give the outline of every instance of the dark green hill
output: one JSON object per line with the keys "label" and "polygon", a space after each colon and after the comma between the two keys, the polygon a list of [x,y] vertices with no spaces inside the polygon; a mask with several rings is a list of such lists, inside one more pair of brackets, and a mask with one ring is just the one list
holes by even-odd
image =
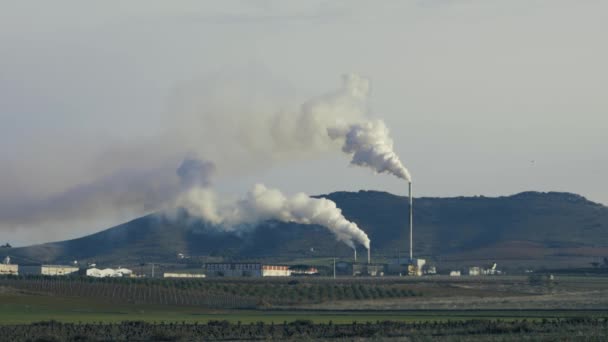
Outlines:
{"label": "dark green hill", "polygon": [[[528,261],[554,263],[568,261],[587,262],[589,258],[608,255],[608,208],[574,194],[551,192],[547,193],[525,192],[513,196],[492,198],[487,197],[415,198],[415,255],[443,261],[471,260]],[[83,238],[27,247],[10,249],[11,256],[17,261],[66,262],[72,260],[104,261],[124,264],[143,261],[174,261],[178,252],[193,256],[222,256],[233,260],[275,258],[304,258],[326,256],[350,256],[351,250],[343,244],[337,242],[324,227],[270,222],[237,233],[220,231],[182,213],[177,219],[170,220],[160,215],[149,215]],[[362,191],[356,193],[340,192],[322,196],[334,200],[348,219],[356,222],[372,239],[372,252],[375,257],[394,257],[398,252],[404,255],[407,251],[407,220],[408,210],[406,198],[382,192]]]}

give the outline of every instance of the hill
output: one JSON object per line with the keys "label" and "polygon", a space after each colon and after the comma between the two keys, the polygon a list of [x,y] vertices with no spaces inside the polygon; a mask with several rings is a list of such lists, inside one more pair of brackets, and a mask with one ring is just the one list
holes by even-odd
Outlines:
{"label": "hill", "polygon": [[[576,194],[551,192],[547,193],[525,192],[513,196],[495,197],[416,198],[414,203],[415,239],[415,255],[446,263],[499,261],[505,263],[554,267],[586,265],[596,257],[608,256],[608,208]],[[338,242],[324,227],[270,222],[235,233],[221,231],[183,213],[176,219],[169,219],[161,215],[148,215],[100,232],[77,239],[20,248],[10,248],[10,253],[15,261],[65,262],[77,260],[127,264],[148,261],[176,260],[178,252],[195,257],[224,257],[232,260],[287,259],[337,256],[350,257],[351,249]],[[372,239],[372,253],[376,258],[406,255],[408,243],[407,222],[408,208],[406,198],[383,192],[361,191],[357,192],[338,192],[323,196],[336,202],[347,218],[356,222]]]}

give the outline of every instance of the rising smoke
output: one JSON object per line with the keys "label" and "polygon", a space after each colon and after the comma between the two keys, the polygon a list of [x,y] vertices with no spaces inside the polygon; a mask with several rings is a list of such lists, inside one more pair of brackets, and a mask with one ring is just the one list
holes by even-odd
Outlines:
{"label": "rising smoke", "polygon": [[305,224],[312,224],[324,226],[333,233],[338,241],[342,242],[355,249],[355,243],[359,243],[369,249],[370,239],[356,224],[346,219],[333,201],[322,198],[312,198],[302,192],[289,197],[276,189],[268,188],[261,184],[257,184],[244,197],[235,201],[219,202],[216,194],[209,188],[196,187],[185,192],[178,198],[176,205],[187,210],[191,214],[226,230],[236,230],[243,226],[249,226],[256,225],[264,221],[273,220]]}
{"label": "rising smoke", "polygon": [[377,173],[387,173],[411,182],[411,176],[408,170],[404,166],[396,154],[393,149],[393,142],[389,135],[389,131],[384,122],[380,120],[373,120],[359,124],[355,124],[345,127],[332,127],[328,128],[328,134],[333,139],[343,141],[342,151],[347,154],[352,156],[351,164],[370,168]]}
{"label": "rising smoke", "polygon": [[[0,195],[0,227],[44,227],[48,225],[74,227],[84,221],[111,220],[115,223],[164,208],[190,196],[195,200],[206,197],[208,205],[199,207],[200,215],[212,221],[230,222],[224,212],[213,207],[216,195],[207,188],[216,169],[215,165],[192,158],[183,161],[176,175],[175,167],[183,155],[204,155],[216,161],[222,177],[229,179],[257,169],[272,167],[294,160],[311,159],[340,150],[352,156],[352,164],[371,168],[378,173],[387,172],[406,179],[408,174],[392,150],[392,144],[385,125],[380,120],[371,120],[368,114],[369,80],[354,74],[344,75],[339,89],[311,99],[295,106],[287,104],[277,94],[277,88],[264,81],[262,76],[250,77],[251,82],[243,81],[243,75],[237,71],[237,76],[225,82],[222,77],[203,81],[203,88],[191,84],[179,88],[162,125],[165,129],[152,139],[113,145],[110,149],[87,155],[91,172],[79,171],[83,176],[70,178],[71,187],[64,185],[62,191],[34,196]],[[365,238],[350,237],[354,241],[364,243]],[[339,237],[340,233],[339,224],[334,230]]]}
{"label": "rising smoke", "polygon": [[304,150],[311,147],[327,150],[333,150],[335,141],[342,143],[342,151],[352,157],[351,164],[370,168],[377,173],[387,173],[411,182],[411,176],[393,149],[393,143],[386,125],[382,120],[369,118],[367,104],[370,91],[370,85],[368,80],[356,74],[347,74],[342,77],[343,84],[340,90],[308,101],[301,106],[301,110],[297,115],[287,118],[283,115],[278,115],[271,120],[271,134],[276,140],[273,144],[278,148],[298,148]]}

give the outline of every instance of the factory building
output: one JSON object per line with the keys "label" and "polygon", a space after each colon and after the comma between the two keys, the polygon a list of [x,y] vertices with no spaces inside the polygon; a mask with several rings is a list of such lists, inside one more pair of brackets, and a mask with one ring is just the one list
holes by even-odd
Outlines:
{"label": "factory building", "polygon": [[468,275],[471,276],[477,276],[481,275],[482,272],[480,267],[469,267],[468,271]]}
{"label": "factory building", "polygon": [[291,275],[294,276],[305,276],[318,275],[319,272],[317,268],[313,267],[307,267],[309,268],[302,269],[298,268],[294,269],[291,270]]}
{"label": "factory building", "polygon": [[262,276],[265,277],[286,277],[291,276],[292,272],[289,268],[288,266],[272,265],[262,265]]}
{"label": "factory building", "polygon": [[386,266],[385,264],[376,264],[360,263],[338,262],[336,265],[336,274],[346,276],[384,276],[385,272]]}
{"label": "factory building", "polygon": [[[292,275],[293,271],[289,269],[289,266],[281,265],[263,265],[260,263],[210,263],[203,265],[206,275],[210,277],[220,276],[229,277],[287,277]],[[311,268],[304,271],[307,272],[311,272]],[[316,273],[316,269],[312,270]]]}
{"label": "factory building", "polygon": [[493,263],[490,267],[481,271],[483,275],[498,275],[502,274],[502,271],[497,269],[497,263]]}
{"label": "factory building", "polygon": [[12,264],[0,264],[0,275],[18,275],[18,265]]}
{"label": "factory building", "polygon": [[86,270],[86,276],[99,278],[112,277],[130,277],[133,275],[133,271],[125,268],[112,269],[110,268],[102,269],[94,268],[90,268]]}
{"label": "factory building", "polygon": [[182,273],[164,273],[163,276],[165,278],[184,278],[188,279],[193,278],[204,278],[207,276],[204,274]]}
{"label": "factory building", "polygon": [[58,276],[67,275],[75,273],[79,271],[79,268],[77,267],[65,265],[19,265],[18,270],[20,275],[35,275]]}
{"label": "factory building", "polygon": [[259,263],[208,263],[204,265],[205,273],[211,277],[215,276],[234,277],[262,277],[262,265]]}
{"label": "factory building", "polygon": [[468,271],[468,275],[470,276],[489,275],[499,275],[503,272],[497,269],[497,264],[493,263],[490,267],[486,268],[479,267],[475,266],[473,267],[469,267]]}
{"label": "factory building", "polygon": [[409,265],[404,263],[403,264],[401,260],[394,259],[396,260],[389,261],[389,262],[386,267],[386,274],[393,275],[397,275],[401,276],[403,275],[407,275],[409,271],[408,270]]}
{"label": "factory building", "polygon": [[424,268],[426,264],[426,260],[424,259],[415,258],[410,261],[408,268],[408,274],[412,276],[422,276],[423,272],[423,268]]}

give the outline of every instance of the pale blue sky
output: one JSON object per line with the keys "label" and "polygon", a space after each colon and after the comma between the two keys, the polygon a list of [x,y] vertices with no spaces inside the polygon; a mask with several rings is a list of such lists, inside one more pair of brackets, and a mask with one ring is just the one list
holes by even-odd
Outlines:
{"label": "pale blue sky", "polygon": [[[418,196],[507,195],[527,190],[576,192],[601,203],[608,203],[606,138],[608,103],[606,94],[608,47],[605,43],[607,1],[518,0],[406,1],[143,1],[54,1],[50,2],[0,1],[0,228],[2,239],[20,244],[76,237],[137,216],[147,209],[139,202],[132,206],[107,205],[116,193],[97,193],[94,184],[104,184],[116,173],[142,172],[153,179],[157,169],[173,167],[179,154],[223,154],[234,147],[224,141],[199,136],[186,122],[173,119],[183,106],[183,97],[221,92],[225,84],[245,84],[266,100],[264,107],[272,111],[336,89],[343,72],[357,72],[372,80],[371,111],[390,126],[397,152],[413,175]],[[222,191],[239,194],[258,181],[288,192],[326,193],[337,190],[377,189],[403,194],[407,189],[398,179],[347,166],[348,158],[338,152],[271,162],[226,162],[217,184]],[[66,198],[67,194],[87,192],[88,203],[55,203]],[[251,99],[239,92],[230,98],[237,102]],[[192,141],[201,145],[201,151],[192,151]],[[126,176],[117,187],[130,187]],[[170,136],[176,129],[187,133]]]}

